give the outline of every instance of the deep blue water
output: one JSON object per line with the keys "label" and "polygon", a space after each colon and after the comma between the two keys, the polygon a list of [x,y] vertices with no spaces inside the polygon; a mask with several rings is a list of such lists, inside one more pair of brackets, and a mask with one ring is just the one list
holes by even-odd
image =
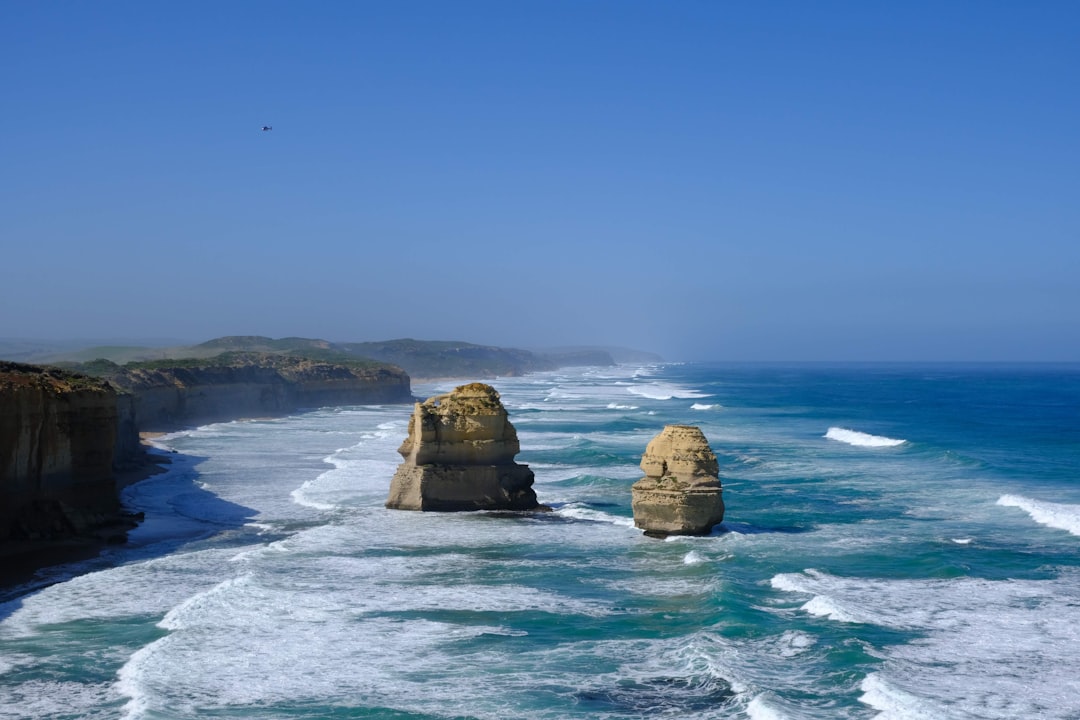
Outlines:
{"label": "deep blue water", "polygon": [[[538,497],[556,512],[539,516],[409,513],[383,509],[411,407],[395,406],[324,409],[284,419],[225,423],[167,436],[162,445],[179,451],[172,471],[128,489],[127,503],[149,516],[127,546],[82,566],[54,569],[0,605],[0,718],[95,718],[1076,718],[1080,712],[1080,365],[716,365],[688,364],[565,371],[494,380],[519,432],[523,461],[536,471]],[[633,528],[629,493],[646,443],[669,422],[700,425],[719,458],[728,516],[710,537],[652,540]],[[423,397],[452,388],[443,383],[414,388]]]}

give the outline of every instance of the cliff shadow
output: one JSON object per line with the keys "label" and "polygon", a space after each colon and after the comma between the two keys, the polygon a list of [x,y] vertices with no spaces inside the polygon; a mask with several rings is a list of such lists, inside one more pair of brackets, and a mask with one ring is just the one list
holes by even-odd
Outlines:
{"label": "cliff shadow", "polygon": [[141,515],[141,521],[128,531],[125,543],[93,537],[69,538],[55,542],[6,548],[0,551],[0,623],[20,608],[24,599],[49,587],[89,573],[104,571],[171,554],[187,545],[228,532],[236,532],[237,544],[249,544],[253,538],[237,531],[245,526],[258,514],[256,510],[224,499],[199,485],[198,466],[208,458],[163,451],[156,451],[167,456],[169,461],[165,470],[129,484],[119,492],[124,513]]}

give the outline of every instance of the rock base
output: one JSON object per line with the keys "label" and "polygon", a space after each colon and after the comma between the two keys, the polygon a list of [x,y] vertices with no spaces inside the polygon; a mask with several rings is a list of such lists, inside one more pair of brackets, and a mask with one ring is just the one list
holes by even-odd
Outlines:
{"label": "rock base", "polygon": [[714,526],[723,520],[725,509],[720,488],[690,490],[664,489],[646,478],[632,485],[632,506],[636,527],[644,530],[646,535],[661,538],[671,535],[709,535]]}
{"label": "rock base", "polygon": [[519,511],[540,509],[533,489],[534,473],[525,465],[456,466],[432,465],[417,466],[402,464],[393,477],[386,507],[390,509],[453,512],[487,510],[515,510]]}

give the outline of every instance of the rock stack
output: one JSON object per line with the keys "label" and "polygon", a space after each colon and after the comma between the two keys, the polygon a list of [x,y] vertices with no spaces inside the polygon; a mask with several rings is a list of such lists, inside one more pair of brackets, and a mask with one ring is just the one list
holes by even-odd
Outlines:
{"label": "rock stack", "polygon": [[718,461],[701,430],[697,426],[669,425],[648,444],[639,466],[647,475],[632,486],[632,506],[635,524],[649,536],[662,537],[669,535],[707,535],[724,517],[724,506],[718,472]]}
{"label": "rock stack", "polygon": [[386,506],[392,509],[434,511],[519,510],[547,509],[538,504],[532,487],[534,475],[527,465],[517,464],[513,459],[520,449],[516,432],[495,388],[481,383],[472,383],[416,404],[409,423],[408,436],[398,451],[405,458],[393,477]]}

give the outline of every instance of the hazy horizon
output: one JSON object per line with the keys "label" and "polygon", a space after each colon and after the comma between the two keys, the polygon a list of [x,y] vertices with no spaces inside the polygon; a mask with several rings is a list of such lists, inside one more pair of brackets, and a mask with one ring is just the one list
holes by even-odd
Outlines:
{"label": "hazy horizon", "polygon": [[410,337],[513,347],[618,346],[655,352],[670,360],[795,361],[1080,361],[1080,99],[1073,88],[1080,61],[1080,5],[1068,2],[871,5],[853,2],[731,4],[614,2],[290,3],[262,2],[151,4],[128,2],[7,4],[0,12],[0,56],[8,110],[0,115],[0,238],[0,338],[45,341],[67,338],[181,338],[197,343],[225,335],[295,336],[357,342]]}

